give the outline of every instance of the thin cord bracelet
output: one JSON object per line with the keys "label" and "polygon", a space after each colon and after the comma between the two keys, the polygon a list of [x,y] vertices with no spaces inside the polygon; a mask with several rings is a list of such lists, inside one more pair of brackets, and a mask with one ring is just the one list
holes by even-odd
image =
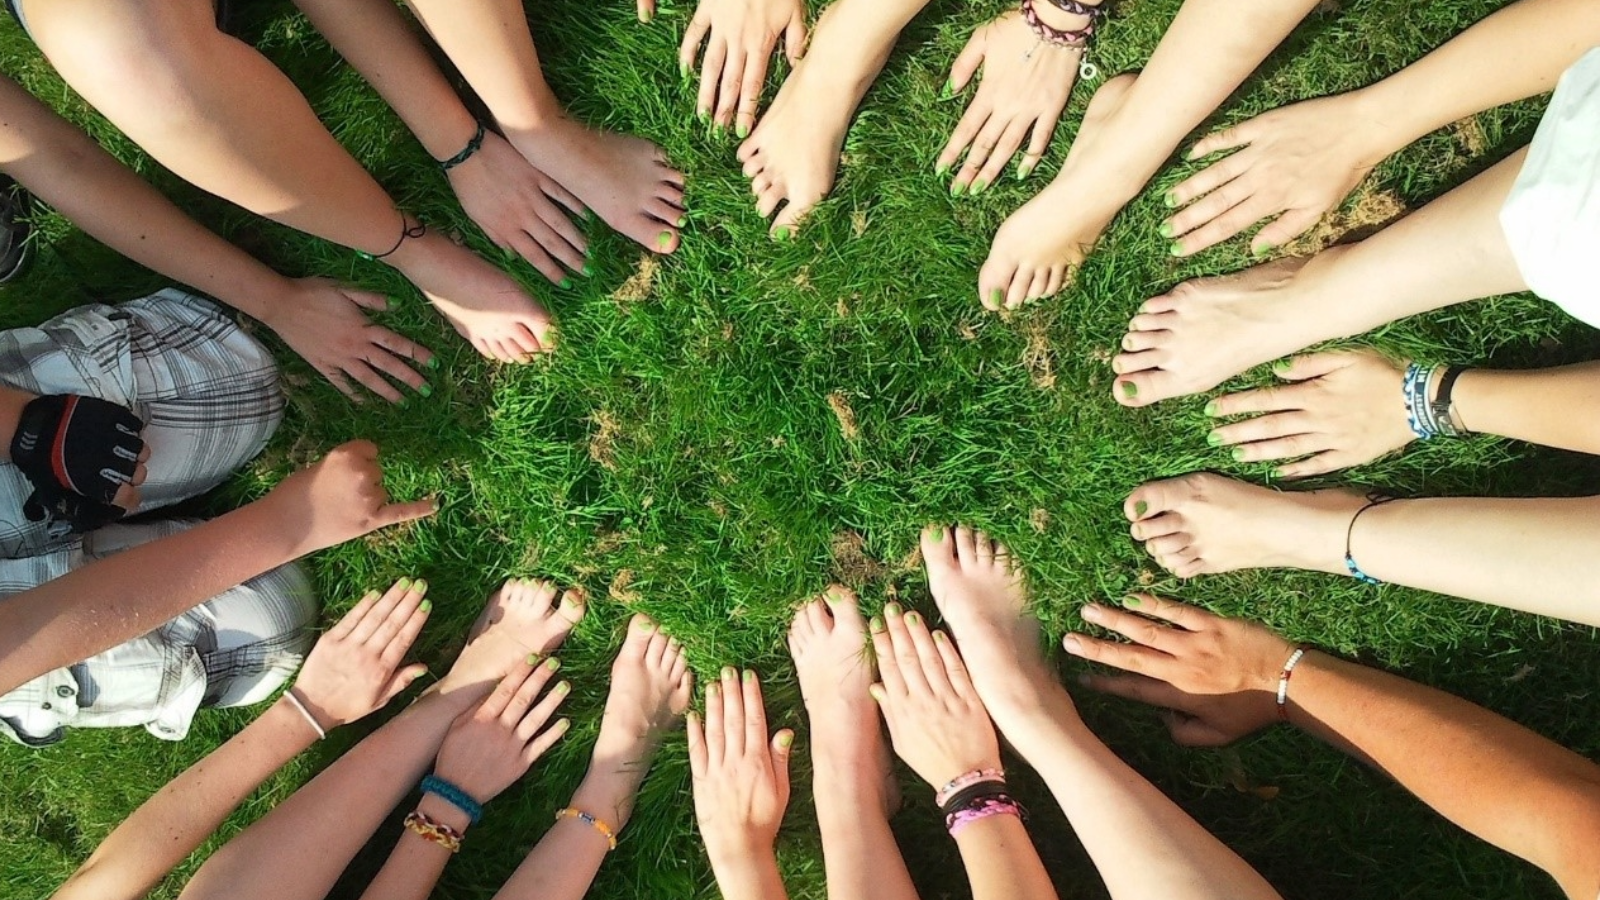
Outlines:
{"label": "thin cord bracelet", "polygon": [[436,160],[442,171],[447,172],[472,158],[481,148],[486,136],[486,130],[484,125],[480,120],[476,125],[475,133],[463,149],[453,156],[445,160]]}
{"label": "thin cord bracelet", "polygon": [[436,775],[430,774],[421,781],[419,788],[423,794],[434,794],[458,809],[469,818],[470,824],[475,825],[481,821],[483,810],[480,802],[452,783],[441,778]]}
{"label": "thin cord bracelet", "polygon": [[577,819],[588,825],[604,837],[607,841],[609,850],[616,851],[618,843],[615,830],[597,817],[585,811],[572,807],[560,809],[555,815],[555,820],[559,822],[565,819]]}
{"label": "thin cord bracelet", "polygon": [[385,259],[398,251],[406,240],[420,238],[427,234],[427,225],[418,219],[416,226],[410,225],[407,217],[402,212],[402,229],[399,237],[393,246],[388,250],[379,254],[371,254],[364,251],[356,250],[358,256],[369,261],[375,261]]}
{"label": "thin cord bracelet", "polygon": [[1363,583],[1376,586],[1385,583],[1369,575],[1362,570],[1354,559],[1351,547],[1354,529],[1356,524],[1364,513],[1377,506],[1392,502],[1395,498],[1370,495],[1367,504],[1357,511],[1352,518],[1347,529],[1346,543],[1344,557],[1344,564],[1350,575]]}
{"label": "thin cord bracelet", "polygon": [[[1104,14],[1097,8],[1076,3],[1071,0],[1048,0],[1055,6],[1065,12],[1089,16],[1089,21],[1083,28],[1075,30],[1065,30],[1053,28],[1039,18],[1036,7],[1036,0],[1021,0],[1020,11],[1023,20],[1041,43],[1063,49],[1079,50],[1081,54],[1079,61],[1079,78],[1087,81],[1097,79],[1100,70],[1089,60],[1090,47],[1099,23]],[[1030,49],[1028,56],[1033,55]]]}
{"label": "thin cord bracelet", "polygon": [[327,738],[327,732],[309,711],[302,701],[295,695],[295,689],[291,688],[282,695],[296,709],[317,734],[320,741]]}
{"label": "thin cord bracelet", "polygon": [[1276,695],[1277,711],[1279,720],[1286,723],[1290,721],[1287,704],[1289,683],[1295,669],[1307,653],[1309,648],[1302,644],[1291,655],[1282,668]]}

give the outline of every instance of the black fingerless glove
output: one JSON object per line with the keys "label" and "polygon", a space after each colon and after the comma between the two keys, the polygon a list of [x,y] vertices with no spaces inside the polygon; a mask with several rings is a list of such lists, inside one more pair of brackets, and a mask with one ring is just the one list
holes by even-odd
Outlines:
{"label": "black fingerless glove", "polygon": [[129,410],[108,401],[75,395],[54,395],[35,398],[24,407],[11,446],[11,459],[36,489],[24,505],[24,512],[31,521],[49,520],[70,525],[73,532],[92,530],[120,517],[124,511],[112,503],[120,487],[131,481],[144,446],[141,420]]}

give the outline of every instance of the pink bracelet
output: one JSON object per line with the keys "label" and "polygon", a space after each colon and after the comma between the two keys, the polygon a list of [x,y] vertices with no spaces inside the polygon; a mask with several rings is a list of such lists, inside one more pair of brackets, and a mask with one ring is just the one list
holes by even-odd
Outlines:
{"label": "pink bracelet", "polygon": [[947,819],[947,828],[952,837],[957,836],[961,830],[978,821],[998,815],[1022,816],[1021,806],[1008,798],[993,798],[979,801],[968,807],[951,814]]}
{"label": "pink bracelet", "polygon": [[1004,769],[983,769],[970,771],[956,777],[936,792],[936,805],[942,807],[959,791],[974,784],[989,781],[996,781],[1004,783],[1005,779]]}

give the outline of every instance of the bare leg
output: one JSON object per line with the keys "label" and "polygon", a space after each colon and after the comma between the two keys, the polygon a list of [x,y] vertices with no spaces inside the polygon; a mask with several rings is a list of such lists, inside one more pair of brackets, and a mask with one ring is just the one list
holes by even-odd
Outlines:
{"label": "bare leg", "polygon": [[[330,135],[289,80],[254,49],[216,30],[210,3],[203,0],[56,0],[24,4],[29,25],[41,49],[75,89],[158,161],[197,186],[283,224],[373,255],[393,249],[404,225],[390,197]],[[510,278],[441,234],[404,242],[386,261],[404,273],[482,354],[508,361],[539,352],[550,336],[551,317]]]}
{"label": "bare leg", "polygon": [[1118,375],[1113,391],[1118,401],[1131,407],[1208,390],[1247,369],[1327,339],[1359,334],[1391,321],[1466,301],[1526,289],[1497,216],[1523,164],[1524,149],[1406,218],[1359,244],[1331,249],[1307,260],[1279,260],[1233,276],[1189,282],[1143,305],[1112,364]]}
{"label": "bare leg", "polygon": [[679,246],[679,229],[684,225],[682,175],[668,165],[662,150],[645,140],[615,133],[592,130],[568,118],[544,79],[521,0],[409,0],[415,14],[489,108],[511,143],[532,163],[578,197],[612,227],[652,251],[669,254]]}
{"label": "bare leg", "polygon": [[1362,571],[1383,581],[1592,625],[1600,625],[1600,605],[1592,602],[1594,584],[1600,577],[1600,545],[1590,524],[1600,508],[1600,498],[1483,499],[1441,498],[1388,502],[1365,511],[1350,531],[1353,516],[1368,503],[1362,495],[1340,490],[1280,492],[1209,474],[1196,474],[1147,484],[1131,494],[1124,507],[1134,533],[1163,567],[1182,577],[1252,568],[1292,568],[1346,575],[1346,534],[1350,533],[1350,553]]}
{"label": "bare leg", "polygon": [[775,240],[792,236],[804,216],[832,190],[845,135],[858,105],[887,59],[896,37],[929,0],[842,0],[827,7],[816,28],[810,48],[786,80],[772,106],[738,152],[763,217],[771,216],[782,205],[770,231]]}
{"label": "bare leg", "polygon": [[433,761],[453,720],[483,699],[497,680],[528,658],[528,647],[553,647],[566,637],[582,610],[581,596],[571,591],[554,607],[555,589],[544,582],[509,581],[490,601],[499,612],[483,632],[476,634],[449,673],[410,708],[367,738],[285,801],[238,835],[205,863],[182,894],[184,898],[226,898],[240,900],[321,900],[385,817],[415,785]]}
{"label": "bare leg", "polygon": [[837,586],[798,610],[788,638],[812,728],[815,803],[824,852],[829,900],[917,900],[915,891],[889,825],[889,809],[899,801],[890,791],[890,755],[880,727],[876,706],[868,691],[875,678],[868,653],[868,632],[853,592]]}

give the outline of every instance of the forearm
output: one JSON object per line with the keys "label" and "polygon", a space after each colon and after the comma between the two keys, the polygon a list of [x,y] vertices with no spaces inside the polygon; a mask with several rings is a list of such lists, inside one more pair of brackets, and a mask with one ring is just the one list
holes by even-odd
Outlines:
{"label": "forearm", "polygon": [[1562,449],[1600,455],[1600,374],[1600,363],[1590,362],[1565,367],[1524,371],[1469,370],[1461,375],[1454,390],[1453,407],[1456,418],[1470,431],[1497,435]]}
{"label": "forearm", "polygon": [[1359,101],[1363,116],[1382,138],[1381,155],[1392,153],[1435,130],[1474,113],[1552,90],[1562,72],[1600,41],[1600,8],[1590,0],[1523,0],[1493,13],[1408,68],[1351,96]]}
{"label": "forearm", "polygon": [[377,91],[436,160],[449,159],[463,149],[473,136],[478,125],[391,0],[296,0],[296,4],[332,45]]}
{"label": "forearm", "polygon": [[984,699],[1002,733],[1022,757],[1044,778],[1116,900],[1156,897],[1182,900],[1274,900],[1279,896],[1259,874],[1105,746],[1084,726],[1065,690],[1055,683],[1036,685],[998,703]]}
{"label": "forearm", "polygon": [[713,848],[708,841],[708,853],[719,890],[724,900],[787,900],[787,893],[778,868],[774,848]]}
{"label": "forearm", "polygon": [[1122,106],[1107,119],[1093,142],[1082,148],[1083,164],[1131,199],[1163,165],[1187,134],[1213,113],[1317,4],[1310,0],[1186,0],[1144,68],[1128,90]]}
{"label": "forearm", "polygon": [[47,672],[73,664],[145,633],[229,588],[281,566],[316,548],[303,544],[306,523],[285,521],[269,497],[177,534],[123,551],[0,602],[0,694]]}
{"label": "forearm", "polygon": [[14,83],[0,77],[0,168],[97,240],[158,273],[202,291],[260,320],[270,321],[270,298],[286,286],[286,279],[189,218],[179,208],[92,141],[87,135],[54,113]]}
{"label": "forearm", "polygon": [[[496,895],[499,900],[580,900],[588,891],[609,849],[609,842],[597,829],[579,819],[569,817],[556,820]],[[571,806],[599,817],[619,833],[626,821],[623,817],[632,804],[615,786],[616,780],[599,773],[592,764],[590,771],[574,795]]]}
{"label": "forearm", "polygon": [[1056,900],[1057,895],[1021,819],[1006,814],[972,822],[960,830],[955,840],[971,885],[973,900]]}
{"label": "forearm", "polygon": [[1291,721],[1325,740],[1368,759],[1429,806],[1465,830],[1550,872],[1573,900],[1592,900],[1600,890],[1600,803],[1600,767],[1517,724],[1462,699],[1389,674],[1312,652],[1297,667],[1289,698]]}
{"label": "forearm", "polygon": [[[452,855],[446,848],[407,829],[403,833],[387,861],[362,895],[362,900],[428,900]],[[418,809],[432,819],[465,835],[470,822],[462,812],[430,793],[423,797]]]}
{"label": "forearm", "polygon": [[281,699],[237,735],[161,789],[118,826],[55,895],[56,900],[136,900],[143,897],[219,828],[224,820],[267,779],[316,740],[317,735],[293,707]]}
{"label": "forearm", "polygon": [[[1594,601],[1594,586],[1600,578],[1600,537],[1592,527],[1600,508],[1600,498],[1427,498],[1384,503],[1361,514],[1350,534],[1350,554],[1363,571],[1380,580],[1534,613],[1600,626],[1600,604]],[[1342,561],[1329,559],[1329,571],[1345,571]]]}

